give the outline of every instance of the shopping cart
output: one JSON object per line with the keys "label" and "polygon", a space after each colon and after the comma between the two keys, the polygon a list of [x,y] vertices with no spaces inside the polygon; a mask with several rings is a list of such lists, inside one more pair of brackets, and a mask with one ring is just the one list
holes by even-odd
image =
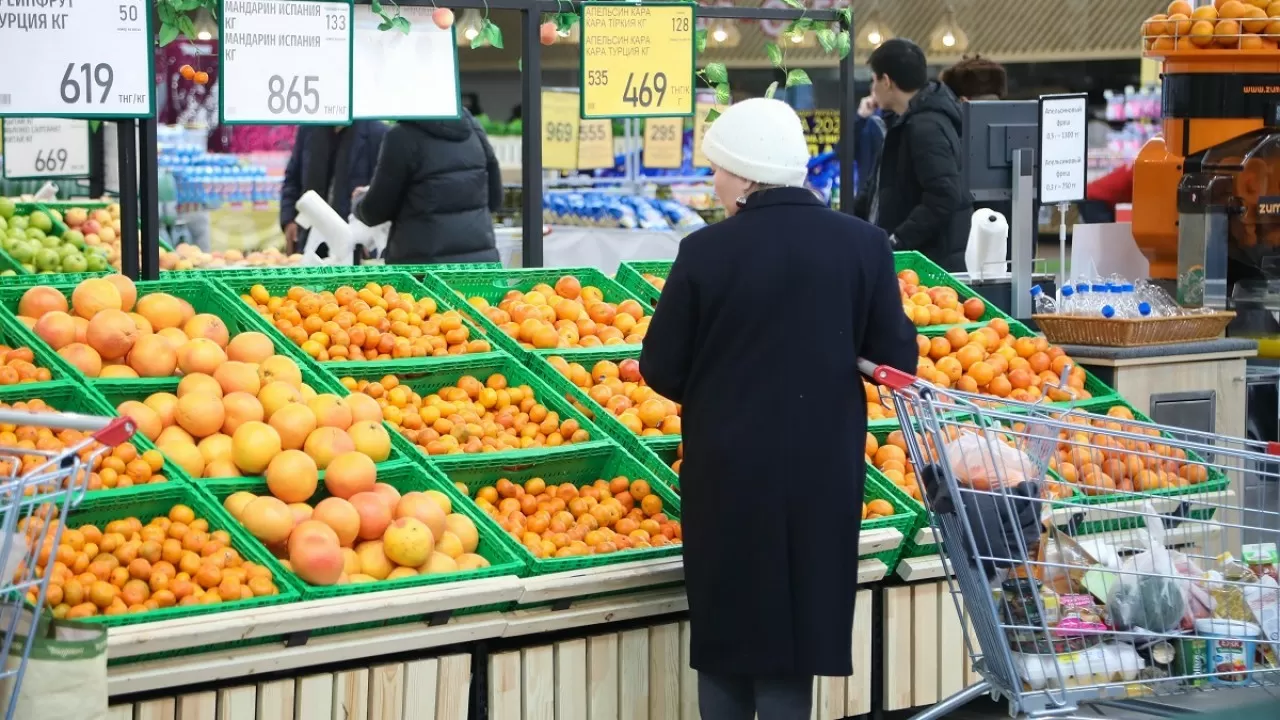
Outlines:
{"label": "shopping cart", "polygon": [[8,697],[4,718],[14,718],[21,685],[43,612],[50,575],[40,570],[61,540],[63,524],[53,520],[66,517],[87,491],[90,474],[97,459],[132,436],[136,427],[130,418],[108,418],[56,412],[32,412],[0,407],[0,434],[8,433],[21,437],[40,428],[86,432],[82,440],[58,450],[39,450],[39,443],[22,441],[13,446],[0,446],[0,590],[0,631],[3,635],[0,657],[9,659],[0,672],[0,697]]}
{"label": "shopping cart", "polygon": [[930,523],[951,572],[947,580],[958,613],[968,628],[966,643],[972,669],[983,681],[915,717],[941,719],[982,694],[1007,699],[1011,716],[1074,717],[1082,706],[1122,708],[1160,718],[1190,712],[1161,700],[1195,690],[1280,686],[1280,588],[1273,548],[1280,539],[1280,512],[1245,494],[1246,481],[1277,480],[1280,446],[1156,425],[1137,418],[1123,403],[1026,403],[934,387],[906,373],[860,361],[861,371],[890,390],[908,455],[931,515]]}

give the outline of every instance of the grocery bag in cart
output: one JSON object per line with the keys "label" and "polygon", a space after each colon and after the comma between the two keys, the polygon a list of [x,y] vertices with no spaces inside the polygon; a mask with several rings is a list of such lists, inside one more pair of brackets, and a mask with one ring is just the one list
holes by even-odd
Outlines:
{"label": "grocery bag in cart", "polygon": [[[43,613],[35,626],[30,653],[20,685],[13,720],[105,720],[108,708],[107,673],[107,628],[101,625],[50,619]],[[31,623],[33,615],[29,607],[6,606],[0,610],[0,624],[18,623],[15,642],[6,661],[6,670],[13,670],[21,660],[22,649],[33,630]],[[0,682],[0,707],[9,707],[18,675],[9,675]]]}

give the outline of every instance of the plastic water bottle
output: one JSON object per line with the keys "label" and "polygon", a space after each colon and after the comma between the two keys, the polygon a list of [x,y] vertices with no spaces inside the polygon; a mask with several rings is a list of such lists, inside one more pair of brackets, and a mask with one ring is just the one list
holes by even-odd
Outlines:
{"label": "plastic water bottle", "polygon": [[1072,311],[1074,315],[1089,314],[1093,300],[1089,292],[1089,284],[1082,282],[1076,284],[1074,294],[1075,298]]}
{"label": "plastic water bottle", "polygon": [[1033,306],[1035,314],[1055,314],[1059,311],[1053,298],[1045,294],[1042,288],[1037,284],[1032,287],[1030,291],[1033,301]]}
{"label": "plastic water bottle", "polygon": [[1183,314],[1183,310],[1164,289],[1145,280],[1139,279],[1134,283],[1135,293],[1138,299],[1149,304],[1153,315],[1159,317]]}
{"label": "plastic water bottle", "polygon": [[1068,315],[1075,314],[1075,304],[1077,300],[1074,287],[1069,284],[1065,284],[1061,291],[1060,305],[1058,309],[1060,314]]}

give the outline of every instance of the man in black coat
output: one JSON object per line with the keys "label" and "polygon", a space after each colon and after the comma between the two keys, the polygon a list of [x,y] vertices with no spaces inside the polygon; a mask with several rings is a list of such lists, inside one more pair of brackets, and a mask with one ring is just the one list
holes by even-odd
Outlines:
{"label": "man in black coat", "polygon": [[387,134],[369,190],[355,208],[356,217],[369,226],[392,222],[385,258],[387,263],[404,264],[499,262],[491,213],[502,207],[503,187],[499,165],[488,138],[472,115],[464,109],[462,118],[454,120],[406,121],[399,123]]}
{"label": "man in black coat", "polygon": [[871,94],[878,107],[892,115],[871,187],[856,200],[855,213],[888,232],[895,250],[917,250],[950,271],[963,270],[971,207],[965,195],[962,175],[961,116],[958,100],[944,84],[928,80],[926,59],[919,47],[907,40],[891,39],[879,46],[868,59],[873,75]]}
{"label": "man in black coat", "polygon": [[296,204],[299,198],[309,190],[315,190],[345,220],[350,213],[353,190],[370,183],[388,125],[380,121],[358,120],[347,126],[301,126],[297,133],[294,146],[285,172],[280,201],[280,225],[285,234],[289,252],[301,252],[306,243],[306,230],[298,227]]}
{"label": "man in black coat", "polygon": [[691,666],[699,672],[700,715],[708,720],[785,720],[808,718],[813,676],[850,676],[853,609],[857,586],[858,545],[865,474],[866,400],[858,357],[914,372],[918,361],[914,329],[904,314],[886,233],[860,220],[831,210],[804,186],[808,153],[798,116],[780,100],[752,99],[732,106],[710,126],[702,146],[715,171],[715,192],[731,217],[683,239],[644,342],[640,371],[653,390],[682,405],[684,448],[681,481],[685,576],[691,622]]}

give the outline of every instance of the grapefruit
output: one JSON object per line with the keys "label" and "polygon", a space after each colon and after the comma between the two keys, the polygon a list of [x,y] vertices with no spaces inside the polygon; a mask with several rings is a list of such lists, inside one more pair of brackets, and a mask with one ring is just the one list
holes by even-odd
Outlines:
{"label": "grapefruit", "polygon": [[134,345],[139,333],[136,324],[128,314],[120,310],[104,309],[96,314],[90,319],[86,334],[87,343],[97,351],[102,358],[119,359],[125,358]]}
{"label": "grapefruit", "polygon": [[91,278],[81,282],[72,292],[72,307],[76,315],[88,320],[102,310],[108,309],[121,310],[123,305],[121,295],[114,285],[106,279],[98,278]]}
{"label": "grapefruit", "polygon": [[235,361],[256,364],[260,364],[274,354],[274,346],[271,340],[264,334],[257,332],[242,332],[230,340],[226,347],[226,351],[229,358]]}
{"label": "grapefruit", "polygon": [[132,310],[136,302],[137,296],[137,290],[133,281],[125,275],[119,274],[106,275],[104,279],[112,284],[117,290],[121,298],[121,310],[128,312]]}
{"label": "grapefruit", "polygon": [[263,420],[263,410],[261,405],[254,395],[244,392],[232,392],[223,397],[223,404],[225,412],[225,417],[221,432],[232,436],[240,426],[251,421],[259,421]]}
{"label": "grapefruit", "polygon": [[174,411],[175,424],[195,438],[204,438],[221,430],[225,420],[225,410],[221,399],[204,393],[188,393],[180,396]]}
{"label": "grapefruit", "polygon": [[146,318],[156,332],[171,328],[180,328],[184,320],[184,309],[178,298],[166,293],[152,293],[140,298],[135,305],[135,312]]}
{"label": "grapefruit", "polygon": [[56,311],[67,312],[69,308],[66,297],[59,291],[47,285],[36,285],[25,291],[20,299],[18,307],[18,315],[38,319],[48,312]]}
{"label": "grapefruit", "polygon": [[45,342],[56,351],[77,341],[77,331],[76,324],[71,316],[65,312],[58,310],[54,310],[45,313],[39,317],[32,329]]}
{"label": "grapefruit", "polygon": [[93,348],[86,344],[75,342],[61,348],[56,352],[87,377],[99,377],[103,365],[101,357]]}
{"label": "grapefruit", "polygon": [[201,338],[211,340],[224,350],[229,344],[229,331],[222,319],[215,315],[206,313],[194,315],[191,319],[187,320],[183,326],[183,332],[191,339]]}
{"label": "grapefruit", "polygon": [[374,462],[367,456],[354,450],[335,455],[326,468],[324,481],[326,489],[332,496],[351,499],[354,495],[373,491],[376,481],[377,472]]}
{"label": "grapefruit", "polygon": [[388,459],[391,451],[391,437],[381,421],[360,421],[352,425],[348,430],[348,434],[353,442],[356,450],[368,456],[375,462],[382,462]]}
{"label": "grapefruit", "polygon": [[283,448],[298,450],[303,448],[307,438],[316,428],[315,416],[307,406],[300,403],[291,403],[282,407],[272,414],[267,422],[279,433]]}
{"label": "grapefruit", "polygon": [[299,503],[307,501],[315,492],[318,486],[318,471],[314,462],[309,456],[299,450],[285,450],[272,458],[265,471],[268,488],[274,496],[288,503]]}
{"label": "grapefruit", "polygon": [[258,474],[264,471],[272,459],[282,451],[280,437],[274,428],[260,421],[248,421],[238,427],[232,437],[232,458],[236,465],[245,473]]}
{"label": "grapefruit", "polygon": [[329,427],[319,427],[308,435],[303,448],[305,452],[313,457],[320,469],[326,469],[336,456],[346,452],[355,451],[354,443],[346,432],[337,428]]}
{"label": "grapefruit", "polygon": [[182,345],[177,351],[179,369],[185,374],[201,373],[210,375],[216,371],[221,364],[226,362],[227,356],[220,346],[215,342],[206,338],[195,338]]}
{"label": "grapefruit", "polygon": [[283,543],[294,528],[293,515],[286,503],[272,496],[259,496],[246,504],[241,512],[240,520],[247,530],[255,537],[267,544]]}
{"label": "grapefruit", "polygon": [[330,497],[319,502],[315,507],[311,518],[326,523],[337,533],[341,545],[349,547],[354,543],[358,536],[360,525],[360,515],[352,504],[345,499]]}
{"label": "grapefruit", "polygon": [[143,334],[135,340],[133,347],[127,357],[126,361],[133,370],[141,377],[171,377],[177,369],[177,355],[171,344],[164,338],[158,335],[150,334]]}
{"label": "grapefruit", "polygon": [[363,540],[375,540],[381,538],[386,529],[391,523],[393,519],[391,510],[386,503],[376,492],[360,492],[352,496],[349,501],[356,510],[360,517],[360,525],[358,537]]}

